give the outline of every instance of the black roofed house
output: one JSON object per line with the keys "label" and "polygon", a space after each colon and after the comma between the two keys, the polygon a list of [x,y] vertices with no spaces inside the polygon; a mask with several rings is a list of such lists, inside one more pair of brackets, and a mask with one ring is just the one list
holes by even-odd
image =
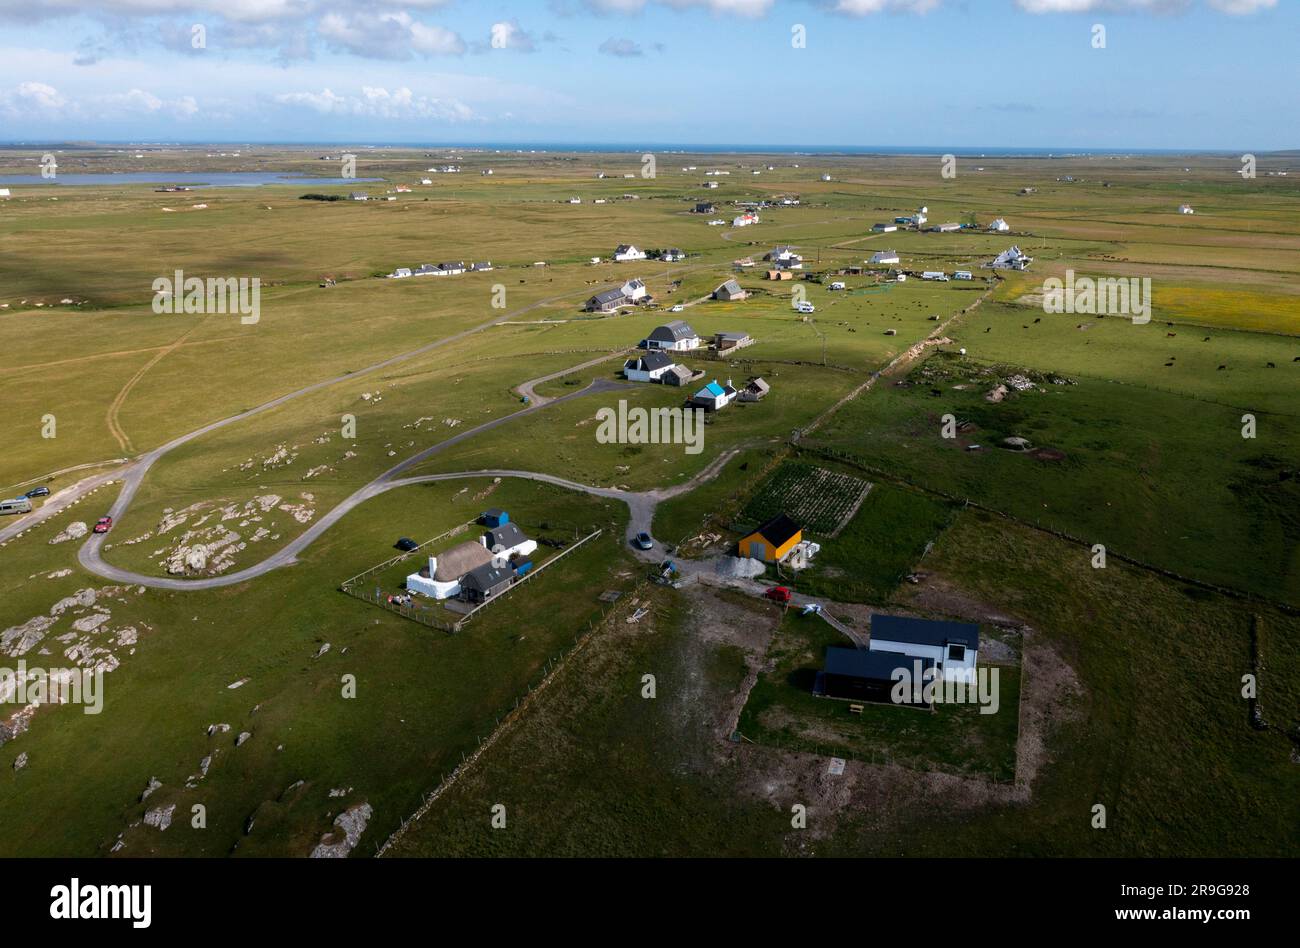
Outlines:
{"label": "black roofed house", "polygon": [[748,295],[734,279],[729,279],[717,288],[712,295],[715,300],[726,301],[736,301],[745,299]]}
{"label": "black roofed house", "polygon": [[456,262],[447,262],[441,263],[438,267],[439,275],[459,275],[465,273],[465,266],[463,262],[458,261]]}
{"label": "black roofed house", "polygon": [[515,579],[515,572],[508,564],[500,566],[489,563],[473,569],[460,579],[461,598],[473,603],[483,603],[507,590]]}
{"label": "black roofed house", "polygon": [[663,251],[661,255],[661,259],[666,262],[677,262],[685,259],[685,253],[681,250],[677,248],[670,248]]}
{"label": "black roofed house", "polygon": [[[896,703],[929,706],[923,699],[921,690],[935,664],[932,659],[917,659],[901,653],[869,650],[849,647],[830,646],[826,649],[824,669],[817,673],[813,687],[814,696],[893,703],[895,694],[902,699]],[[895,684],[908,681],[911,686],[895,690]]]}
{"label": "black roofed house", "polygon": [[687,351],[697,348],[700,344],[700,339],[693,329],[682,320],[674,320],[654,329],[645,341],[645,348],[679,351]]}
{"label": "black roofed house", "polygon": [[900,652],[911,657],[933,660],[940,672],[940,678],[974,682],[979,641],[979,624],[958,622],[929,620],[908,617],[874,614],[871,618],[871,631],[869,647],[873,651]]}
{"label": "black roofed house", "polygon": [[661,382],[663,377],[675,364],[671,358],[661,350],[648,350],[643,355],[627,360],[624,366],[624,375],[629,381],[648,382]]}
{"label": "black roofed house", "polygon": [[613,313],[621,307],[630,303],[627,297],[621,289],[611,289],[595,295],[588,300],[585,307],[586,311],[591,312]]}
{"label": "black roofed house", "polygon": [[474,272],[485,272],[493,270],[492,264],[489,260],[485,262],[475,262],[470,265],[470,270]]}

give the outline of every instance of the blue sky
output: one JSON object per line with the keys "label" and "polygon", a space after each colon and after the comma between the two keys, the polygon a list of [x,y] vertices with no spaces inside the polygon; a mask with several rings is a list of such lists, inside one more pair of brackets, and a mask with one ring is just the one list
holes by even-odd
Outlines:
{"label": "blue sky", "polygon": [[[0,0],[0,140],[267,141],[476,143],[767,144],[793,147],[876,146],[1223,149],[1238,152],[1300,147],[1300,10],[1292,0],[514,0],[393,0],[98,0]],[[1094,26],[1105,28],[1105,48],[1094,48]],[[202,26],[204,47],[195,49],[194,26]],[[797,26],[806,32],[806,46],[793,44]]]}

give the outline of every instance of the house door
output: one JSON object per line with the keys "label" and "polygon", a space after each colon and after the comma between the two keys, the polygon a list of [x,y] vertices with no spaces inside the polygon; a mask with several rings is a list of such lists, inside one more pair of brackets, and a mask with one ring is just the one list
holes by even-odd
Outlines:
{"label": "house door", "polygon": [[766,560],[766,545],[760,541],[751,541],[750,546],[749,557],[761,560]]}

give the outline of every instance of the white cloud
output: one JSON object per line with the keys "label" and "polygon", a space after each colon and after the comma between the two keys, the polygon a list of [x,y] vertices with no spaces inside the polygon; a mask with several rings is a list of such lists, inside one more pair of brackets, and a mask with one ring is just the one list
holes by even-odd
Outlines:
{"label": "white cloud", "polygon": [[834,12],[852,16],[864,16],[884,12],[924,14],[941,6],[943,0],[835,0],[832,8]]}
{"label": "white cloud", "polygon": [[320,92],[295,92],[276,95],[273,100],[284,106],[307,108],[328,115],[394,120],[431,119],[443,121],[467,121],[474,117],[473,111],[460,100],[435,98],[415,94],[410,88],[402,87],[390,91],[383,87],[363,86],[360,95],[338,95],[327,87]]}
{"label": "white cloud", "polygon": [[599,52],[604,54],[622,58],[628,58],[639,57],[643,55],[643,51],[640,45],[631,39],[611,37],[603,42],[598,48]]}
{"label": "white cloud", "polygon": [[459,35],[442,27],[428,25],[414,19],[408,13],[398,12],[376,15],[328,13],[320,21],[318,31],[333,47],[362,56],[383,59],[408,59],[414,56],[462,55],[466,50],[465,43]]}
{"label": "white cloud", "polygon": [[1028,13],[1036,14],[1106,12],[1126,13],[1135,12],[1169,12],[1186,9],[1191,0],[1015,0],[1017,6]]}
{"label": "white cloud", "polygon": [[[703,9],[715,14],[748,17],[763,17],[774,7],[775,0],[654,0],[663,5],[679,10],[696,9]],[[585,6],[598,13],[633,14],[641,12],[652,0],[585,0]]]}
{"label": "white cloud", "polygon": [[1277,7],[1277,0],[1209,0],[1209,5],[1223,12],[1233,15],[1249,15],[1267,9],[1271,9]]}

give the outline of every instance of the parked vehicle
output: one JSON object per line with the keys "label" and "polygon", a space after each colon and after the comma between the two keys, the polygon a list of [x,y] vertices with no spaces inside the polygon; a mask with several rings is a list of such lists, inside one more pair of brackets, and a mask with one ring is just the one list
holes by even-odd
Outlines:
{"label": "parked vehicle", "polygon": [[0,501],[0,515],[7,515],[27,513],[33,509],[30,500],[25,497],[21,497]]}
{"label": "parked vehicle", "polygon": [[836,281],[831,283],[829,287],[830,291],[842,291],[846,289],[846,284],[840,281]]}
{"label": "parked vehicle", "polygon": [[419,544],[407,537],[401,537],[394,545],[397,550],[404,552],[410,552],[418,549]]}
{"label": "parked vehicle", "polygon": [[677,304],[671,308],[670,312],[675,313],[679,313],[684,311],[685,306],[681,304]]}
{"label": "parked vehicle", "polygon": [[767,589],[764,594],[764,597],[775,602],[784,603],[789,603],[792,598],[792,593],[789,588],[782,586],[775,586]]}
{"label": "parked vehicle", "polygon": [[648,533],[643,531],[637,534],[634,541],[636,546],[640,549],[647,551],[653,549],[654,543],[653,539]]}
{"label": "parked vehicle", "polygon": [[45,497],[50,495],[50,491],[48,487],[41,486],[32,489],[26,492],[23,496],[30,499],[31,498]]}
{"label": "parked vehicle", "polygon": [[93,532],[99,534],[107,533],[111,529],[113,522],[112,517],[105,516],[99,519],[93,528]]}
{"label": "parked vehicle", "polygon": [[806,314],[813,314],[816,310],[815,305],[810,302],[804,301],[796,304],[795,308],[799,313]]}

